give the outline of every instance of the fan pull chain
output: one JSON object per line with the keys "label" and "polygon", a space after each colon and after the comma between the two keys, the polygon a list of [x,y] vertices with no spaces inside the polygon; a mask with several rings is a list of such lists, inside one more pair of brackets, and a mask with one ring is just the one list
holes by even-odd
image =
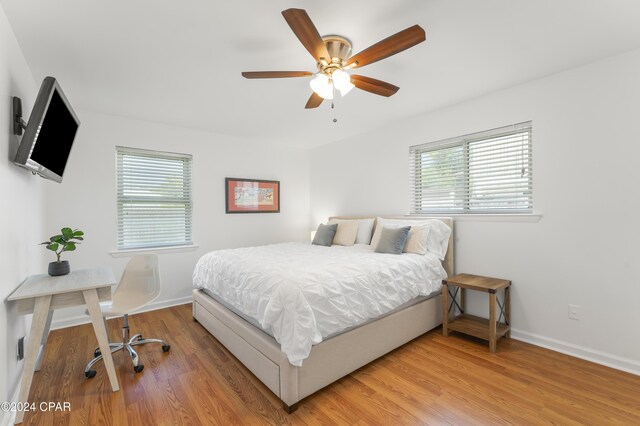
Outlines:
{"label": "fan pull chain", "polygon": [[333,98],[331,102],[331,107],[332,111],[333,119],[332,118],[333,123],[337,123],[338,120],[337,119],[335,113],[335,106],[334,101],[336,98],[336,93],[335,86],[333,86]]}

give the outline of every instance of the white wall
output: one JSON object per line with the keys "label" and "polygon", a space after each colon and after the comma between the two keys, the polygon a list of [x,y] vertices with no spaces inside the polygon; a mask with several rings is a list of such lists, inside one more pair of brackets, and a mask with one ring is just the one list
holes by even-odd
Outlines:
{"label": "white wall", "polygon": [[[308,180],[308,152],[301,150],[270,145],[265,143],[118,117],[78,111],[82,123],[69,160],[62,183],[46,190],[47,204],[51,210],[46,222],[49,232],[55,232],[65,226],[82,229],[86,233],[84,243],[75,252],[65,253],[63,258],[70,261],[72,270],[104,265],[112,266],[117,278],[121,274],[129,258],[114,258],[108,253],[116,248],[116,208],[115,145],[193,154],[193,241],[200,246],[196,251],[160,254],[162,289],[157,304],[190,300],[193,270],[199,257],[211,250],[308,239],[309,195]],[[281,181],[281,212],[265,214],[225,214],[224,177],[258,178]],[[89,320],[80,309],[57,310],[54,316],[54,327],[76,323],[80,320]],[[69,99],[73,104],[73,94],[68,94]]]}
{"label": "white wall", "polygon": [[38,90],[3,10],[0,5],[0,199],[4,201],[0,216],[0,232],[2,239],[0,246],[0,269],[2,276],[0,283],[0,364],[0,401],[9,401],[17,387],[22,367],[22,361],[18,362],[16,357],[17,339],[26,334],[30,323],[28,318],[17,316],[15,306],[4,301],[6,297],[29,275],[43,271],[43,248],[36,245],[44,239],[43,228],[43,189],[46,184],[43,180],[12,164],[21,137],[13,136],[11,97],[16,96],[22,98],[24,115],[27,120]]}
{"label": "white wall", "polygon": [[[640,222],[637,217],[640,207],[640,132],[637,125],[640,112],[640,49],[632,52],[423,115],[396,125],[316,149],[311,154],[311,225],[315,226],[332,214],[407,214],[409,206],[408,146],[526,121],[533,120],[534,209],[544,216],[538,223],[461,221],[456,224],[456,271],[510,278],[513,282],[513,326],[518,338],[640,373],[640,275],[636,272],[640,253]],[[483,297],[470,295],[470,312],[487,316],[487,305]],[[580,305],[581,321],[568,320],[568,304]],[[421,90],[416,87],[403,90]]]}

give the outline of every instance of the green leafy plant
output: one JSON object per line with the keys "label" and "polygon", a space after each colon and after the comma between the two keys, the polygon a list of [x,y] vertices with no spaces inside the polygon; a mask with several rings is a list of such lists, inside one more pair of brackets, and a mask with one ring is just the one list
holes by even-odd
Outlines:
{"label": "green leafy plant", "polygon": [[49,240],[41,243],[40,245],[46,245],[46,248],[56,253],[58,263],[62,262],[61,261],[60,257],[63,252],[76,250],[76,246],[83,240],[84,232],[79,230],[73,230],[70,228],[66,227],[61,229],[61,234],[52,236]]}

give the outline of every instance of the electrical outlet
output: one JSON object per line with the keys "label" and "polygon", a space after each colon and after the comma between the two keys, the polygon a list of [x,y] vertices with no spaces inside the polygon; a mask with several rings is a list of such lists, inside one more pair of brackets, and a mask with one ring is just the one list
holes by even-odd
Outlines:
{"label": "electrical outlet", "polygon": [[18,339],[17,350],[17,360],[19,361],[23,359],[24,357],[24,341],[25,337],[24,336]]}
{"label": "electrical outlet", "polygon": [[569,304],[568,309],[568,317],[571,319],[576,320],[580,320],[579,312],[581,307],[577,305]]}

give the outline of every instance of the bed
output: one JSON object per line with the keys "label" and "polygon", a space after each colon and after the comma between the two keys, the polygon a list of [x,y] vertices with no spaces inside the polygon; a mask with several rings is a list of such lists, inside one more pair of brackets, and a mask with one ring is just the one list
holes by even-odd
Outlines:
{"label": "bed", "polygon": [[[316,329],[322,331],[322,336],[282,328],[283,321],[280,317],[269,320],[272,311],[264,300],[253,300],[242,293],[252,282],[229,286],[226,290],[215,288],[206,288],[198,277],[205,255],[200,261],[194,273],[193,309],[193,318],[200,323],[276,395],[281,399],[287,412],[293,412],[299,401],[342,377],[441,324],[441,298],[439,290],[420,296],[403,294],[411,299],[376,318],[363,320],[361,325],[344,328],[331,311],[327,311],[326,319],[316,315],[317,325]],[[334,247],[331,251],[350,265],[369,259],[362,248],[355,247],[348,250]],[[453,231],[443,261],[436,260],[445,273],[453,276]],[[308,322],[303,309],[294,313],[303,331]],[[279,251],[282,259],[292,247],[285,244],[269,249]],[[234,299],[232,294],[227,298],[220,297],[224,290],[228,292],[230,287],[241,294]],[[395,291],[392,282],[397,271],[389,269],[389,287],[391,292]],[[260,259],[263,248],[252,248],[247,252]],[[312,247],[299,246],[294,248],[301,252],[303,260],[307,249],[312,256]],[[414,261],[416,255],[394,257],[405,263]],[[453,230],[453,221],[449,218],[419,218],[441,220]],[[245,314],[253,310],[260,313],[259,322]],[[234,251],[225,251],[229,262],[233,262]],[[385,217],[392,219],[415,220],[415,217]],[[333,217],[332,219],[363,219],[366,217]],[[286,263],[283,259],[282,270],[287,270]],[[244,300],[244,305],[238,306],[239,300]],[[233,267],[226,273],[233,275]],[[363,312],[363,318],[371,313]]]}

